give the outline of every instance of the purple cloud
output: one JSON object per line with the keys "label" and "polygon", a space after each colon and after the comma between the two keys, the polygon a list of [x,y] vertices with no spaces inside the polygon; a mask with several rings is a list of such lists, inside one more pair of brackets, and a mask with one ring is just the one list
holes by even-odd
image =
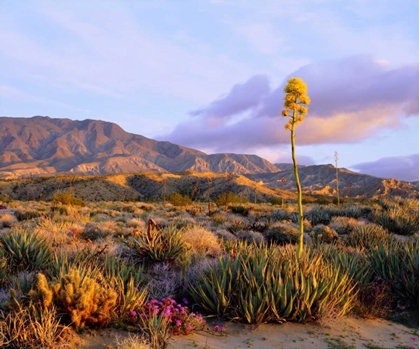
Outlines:
{"label": "purple cloud", "polygon": [[361,172],[367,174],[383,178],[396,178],[400,180],[407,181],[419,181],[419,154],[412,154],[412,155],[401,157],[388,157],[382,158],[372,162],[359,163],[350,167]]}
{"label": "purple cloud", "polygon": [[193,111],[190,114],[194,116],[199,116],[217,118],[229,117],[258,106],[264,96],[268,95],[270,91],[269,82],[267,77],[263,75],[255,75],[246,82],[242,84],[238,84],[234,85],[229,93],[225,96],[213,102],[205,108]]}
{"label": "purple cloud", "polygon": [[[298,129],[296,137],[299,144],[305,145],[333,143],[354,143],[374,136],[383,129],[399,127],[402,116],[408,117],[418,115],[419,93],[419,65],[409,65],[396,69],[390,69],[382,62],[376,61],[366,56],[353,56],[344,59],[324,61],[304,66],[290,75],[302,77],[308,85],[308,92],[312,101],[306,121]],[[180,124],[168,135],[160,138],[191,147],[211,149],[219,152],[230,151],[254,151],[260,147],[267,147],[290,143],[290,133],[284,130],[285,119],[280,116],[284,99],[284,83],[270,91],[267,76],[256,75],[243,84],[236,84],[227,95],[192,113],[196,117]],[[237,114],[247,112],[246,116]]]}
{"label": "purple cloud", "polygon": [[[384,64],[366,56],[352,56],[337,61],[329,60],[307,65],[294,72],[291,76],[302,77],[308,87],[308,93],[312,100],[309,111],[311,115],[323,117],[332,117],[339,113],[352,113],[380,106],[398,107],[404,115],[409,116],[418,114],[419,97],[419,65],[412,65],[390,70]],[[284,96],[283,85],[273,91],[264,101],[257,116],[278,116],[282,108]]]}

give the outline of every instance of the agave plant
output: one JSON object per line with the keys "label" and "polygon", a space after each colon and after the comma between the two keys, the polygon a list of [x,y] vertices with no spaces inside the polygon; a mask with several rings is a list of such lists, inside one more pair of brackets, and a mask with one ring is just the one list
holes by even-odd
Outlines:
{"label": "agave plant", "polygon": [[390,244],[384,244],[377,246],[370,247],[370,260],[372,269],[375,274],[383,279],[391,282],[394,291],[398,298],[402,300],[408,300],[411,304],[418,305],[419,299],[419,250],[418,239],[415,243],[409,242],[402,242],[396,241]]}
{"label": "agave plant", "polygon": [[357,294],[356,286],[349,273],[343,266],[323,258],[321,253],[305,249],[298,260],[293,246],[278,247],[273,246],[247,245],[239,243],[236,247],[236,256],[228,255],[219,257],[218,264],[214,266],[195,284],[190,286],[190,293],[195,302],[210,313],[247,323],[260,323],[268,321],[297,321],[304,322],[324,315],[333,307],[339,316],[349,311]]}
{"label": "agave plant", "polygon": [[13,231],[0,235],[0,246],[2,247],[4,255],[7,259],[9,266],[13,271],[29,270],[42,270],[47,268],[50,266],[52,259],[52,254],[45,240],[36,234],[25,230],[20,231]]}
{"label": "agave plant", "polygon": [[377,246],[382,245],[386,245],[391,244],[396,241],[395,237],[380,226],[375,224],[367,224],[358,226],[351,232],[349,234],[344,241],[346,245],[357,248],[363,250],[363,249]]}
{"label": "agave plant", "polygon": [[186,247],[185,246],[182,231],[178,230],[174,227],[168,227],[162,230],[152,229],[147,234],[143,234],[138,238],[132,240],[129,246],[132,247],[133,257],[139,262],[173,262],[183,253]]}

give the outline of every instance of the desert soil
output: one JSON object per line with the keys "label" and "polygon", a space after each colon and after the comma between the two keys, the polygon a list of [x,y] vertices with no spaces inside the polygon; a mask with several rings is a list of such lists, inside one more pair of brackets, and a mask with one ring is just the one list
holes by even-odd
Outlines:
{"label": "desert soil", "polygon": [[[357,349],[402,348],[419,349],[418,328],[407,327],[401,324],[381,319],[364,319],[352,317],[345,317],[338,319],[332,319],[321,324],[317,323],[301,324],[294,323],[274,324],[264,324],[257,327],[250,325],[227,323],[215,320],[208,323],[211,329],[215,324],[226,327],[225,335],[219,335],[203,331],[199,331],[187,336],[176,336],[171,339],[169,349],[193,348],[212,349],[240,349],[244,348],[265,349],[304,349],[353,348]],[[115,349],[118,337],[120,342],[131,334],[126,331],[111,329],[107,329],[72,337],[71,348],[84,349]]]}

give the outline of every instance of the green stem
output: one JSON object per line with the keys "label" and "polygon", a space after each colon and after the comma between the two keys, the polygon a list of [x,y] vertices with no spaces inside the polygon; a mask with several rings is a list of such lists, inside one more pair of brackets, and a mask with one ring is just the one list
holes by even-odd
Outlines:
{"label": "green stem", "polygon": [[303,223],[303,217],[302,194],[302,190],[300,182],[298,170],[298,166],[295,153],[295,129],[296,111],[293,111],[293,117],[291,125],[291,140],[292,156],[294,171],[295,180],[298,194],[298,200],[299,222],[299,238],[297,250],[297,257],[300,258],[302,253],[303,247],[304,228]]}

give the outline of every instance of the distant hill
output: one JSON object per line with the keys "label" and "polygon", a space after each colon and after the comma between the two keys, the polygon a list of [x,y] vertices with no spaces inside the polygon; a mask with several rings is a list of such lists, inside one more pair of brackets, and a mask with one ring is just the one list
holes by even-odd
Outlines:
{"label": "distant hill", "polygon": [[[354,172],[344,168],[339,168],[339,190],[341,196],[364,197],[396,196],[417,198],[419,194],[419,182],[406,182],[393,179],[384,179],[369,175]],[[332,164],[327,165],[321,165],[303,166],[299,168],[299,176],[302,186],[306,193],[336,196],[336,169]],[[291,169],[275,173],[257,174],[247,174],[246,176],[255,181],[261,181],[269,187],[276,188],[283,188],[289,190],[296,190],[295,180],[293,170]],[[284,183],[281,181],[284,177]]]}
{"label": "distant hill", "polygon": [[88,120],[78,121],[67,119],[55,119],[48,117],[35,116],[31,118],[20,118],[0,117],[0,177],[19,177],[33,175],[64,173],[100,174],[113,173],[124,173],[148,171],[163,172],[174,172],[187,171],[206,172],[261,173],[279,171],[276,167],[265,159],[255,155],[227,154],[214,154],[208,155],[200,151],[181,146],[168,142],[158,141],[124,131],[121,127],[113,123],[96,120]]}

